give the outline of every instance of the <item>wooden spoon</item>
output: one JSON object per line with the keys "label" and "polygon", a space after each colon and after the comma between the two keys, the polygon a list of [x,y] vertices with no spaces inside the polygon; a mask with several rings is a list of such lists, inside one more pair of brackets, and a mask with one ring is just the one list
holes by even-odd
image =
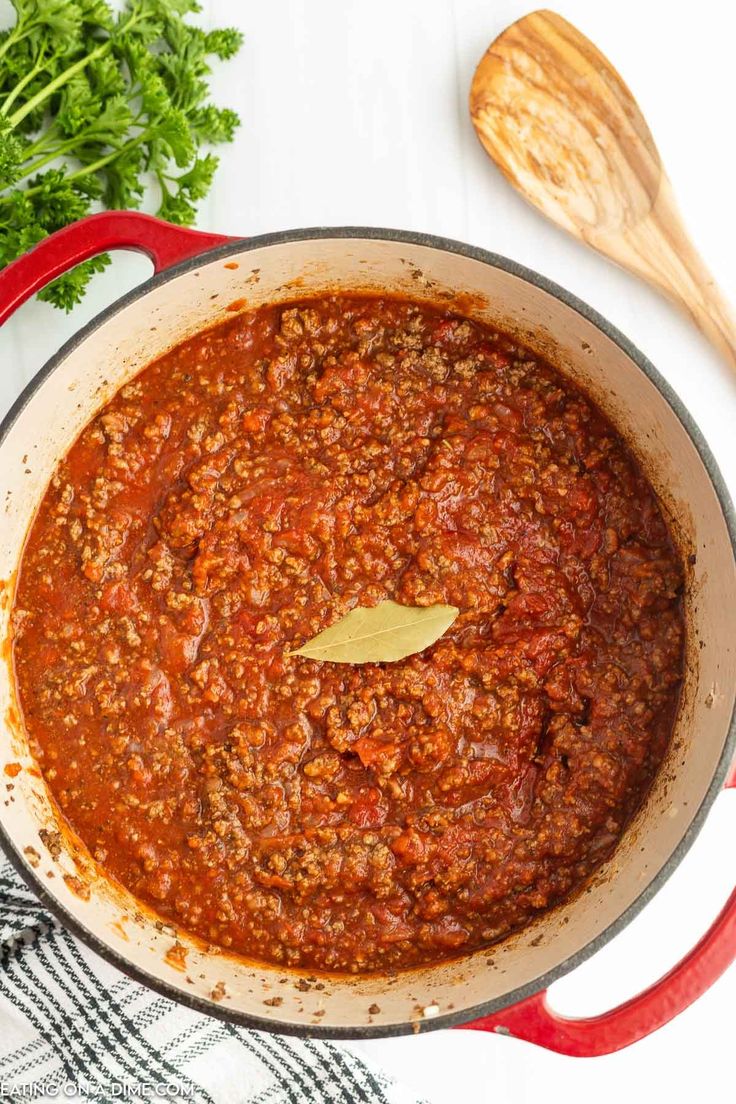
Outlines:
{"label": "wooden spoon", "polygon": [[476,69],[470,91],[470,114],[482,145],[512,183],[551,220],[613,260],[653,284],[682,307],[711,342],[724,353],[736,369],[736,325],[727,304],[686,233],[654,141],[635,99],[615,69],[591,42],[561,16],[549,11],[537,11],[515,22],[492,43]]}

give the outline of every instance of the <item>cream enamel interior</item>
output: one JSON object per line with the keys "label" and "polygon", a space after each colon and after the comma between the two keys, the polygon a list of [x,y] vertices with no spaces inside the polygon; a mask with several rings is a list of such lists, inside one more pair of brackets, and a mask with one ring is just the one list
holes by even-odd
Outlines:
{"label": "cream enamel interior", "polygon": [[[445,302],[516,333],[586,387],[628,439],[660,495],[685,555],[696,554],[687,593],[689,636],[687,677],[674,743],[648,801],[612,859],[585,892],[503,944],[459,962],[390,978],[321,979],[297,986],[298,976],[209,951],[141,909],[131,897],[110,885],[65,835],[54,858],[55,813],[27,750],[14,707],[7,648],[0,673],[0,767],[20,762],[18,777],[3,776],[2,824],[15,848],[42,881],[50,895],[125,962],[179,992],[280,1026],[300,1025],[308,1029],[386,1029],[408,1021],[429,1027],[434,1019],[510,995],[582,950],[640,896],[680,842],[710,785],[724,747],[736,685],[736,648],[730,621],[736,595],[734,560],[723,514],[707,472],[689,436],[655,386],[619,346],[577,312],[546,291],[505,270],[448,249],[378,238],[317,237],[260,246],[199,265],[157,286],[118,311],[74,347],[31,396],[0,446],[0,498],[4,512],[0,535],[0,577],[12,584],[29,524],[55,466],[94,412],[128,379],[175,342],[227,316],[227,306],[243,299],[242,308],[337,289],[382,289]],[[0,640],[7,637],[11,587],[7,585],[0,611]],[[184,968],[178,955],[167,955],[177,940],[186,950]]]}

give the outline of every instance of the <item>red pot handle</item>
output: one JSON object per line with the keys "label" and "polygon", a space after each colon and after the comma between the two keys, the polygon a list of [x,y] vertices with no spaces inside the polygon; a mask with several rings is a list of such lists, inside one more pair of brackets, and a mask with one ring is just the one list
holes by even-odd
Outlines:
{"label": "red pot handle", "polygon": [[224,235],[206,233],[177,226],[148,215],[132,211],[112,211],[91,215],[67,226],[44,239],[28,252],[0,271],[0,326],[27,299],[51,281],[84,260],[112,249],[128,249],[146,254],[153,261],[155,273],[235,239]]}
{"label": "red pot handle", "polygon": [[[603,1014],[583,1019],[571,1019],[560,1016],[548,1004],[546,991],[542,991],[505,1010],[463,1026],[467,1028],[510,1035],[564,1055],[576,1057],[596,1057],[620,1050],[645,1037],[666,1024],[696,1000],[721,976],[736,957],[736,890],[734,890],[715,922],[691,952],[663,977],[636,997]],[[736,762],[726,782],[726,788],[736,788]]]}

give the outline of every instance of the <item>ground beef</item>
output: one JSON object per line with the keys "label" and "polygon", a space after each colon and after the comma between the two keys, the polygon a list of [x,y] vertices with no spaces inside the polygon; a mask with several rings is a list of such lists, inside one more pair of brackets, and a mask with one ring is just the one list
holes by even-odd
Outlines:
{"label": "ground beef", "polygon": [[[248,312],[177,347],[130,382],[86,428],[52,479],[30,534],[16,595],[14,660],[26,726],[37,758],[63,813],[105,870],[168,919],[220,946],[283,965],[354,971],[407,967],[477,948],[521,926],[578,887],[612,850],[662,759],[673,722],[682,663],[681,569],[655,497],[617,433],[591,402],[550,366],[493,330],[431,306],[393,299],[335,297]],[[356,607],[390,599],[412,607],[450,602],[462,612],[433,647],[399,662],[351,667],[284,655]]]}

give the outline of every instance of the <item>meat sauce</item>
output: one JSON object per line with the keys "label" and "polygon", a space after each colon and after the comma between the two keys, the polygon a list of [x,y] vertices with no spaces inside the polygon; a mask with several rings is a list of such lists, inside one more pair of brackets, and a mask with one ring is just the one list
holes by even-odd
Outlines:
{"label": "meat sauce", "polygon": [[[250,311],[188,341],[146,368],[92,420],[58,468],[28,537],[14,607],[14,662],[25,723],[38,762],[64,815],[106,872],[163,916],[212,943],[285,966],[357,972],[408,967],[479,948],[520,927],[576,889],[612,851],[663,758],[675,715],[683,651],[682,570],[653,492],[612,426],[589,400],[549,365],[502,334],[439,308],[398,299],[338,296]],[[400,662],[351,666],[285,655],[355,608],[389,599],[410,606],[455,604],[461,615],[435,645]]]}

